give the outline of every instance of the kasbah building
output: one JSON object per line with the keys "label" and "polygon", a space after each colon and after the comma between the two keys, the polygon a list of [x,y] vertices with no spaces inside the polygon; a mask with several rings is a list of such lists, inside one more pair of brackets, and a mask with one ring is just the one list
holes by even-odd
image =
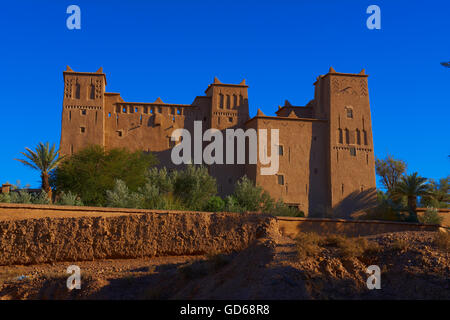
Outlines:
{"label": "kasbah building", "polygon": [[203,131],[213,127],[223,131],[230,128],[279,130],[279,169],[277,175],[260,175],[260,164],[216,164],[208,166],[210,174],[217,179],[219,194],[223,196],[232,193],[235,184],[244,174],[269,192],[271,196],[299,209],[309,216],[324,216],[324,211],[332,214],[337,210],[352,210],[353,200],[367,197],[368,192],[373,195],[373,191],[376,186],[373,141],[367,77],[364,70],[356,74],[336,72],[332,67],[326,75],[320,75],[314,83],[315,89],[314,98],[305,106],[293,106],[287,100],[284,106],[279,106],[275,116],[266,116],[259,110],[253,118],[249,117],[248,87],[244,80],[238,84],[222,84],[217,78],[206,88],[204,96],[197,96],[191,104],[164,103],[160,98],[153,102],[125,102],[119,93],[105,92],[106,78],[101,67],[97,72],[75,72],[68,66],[64,73],[64,92],[60,149],[62,154],[70,155],[91,144],[101,145],[107,149],[120,147],[154,153],[160,159],[160,165],[172,169],[176,167],[172,162],[170,154],[175,142],[170,139],[172,131],[178,128],[184,128],[192,132],[194,121],[202,121]]}

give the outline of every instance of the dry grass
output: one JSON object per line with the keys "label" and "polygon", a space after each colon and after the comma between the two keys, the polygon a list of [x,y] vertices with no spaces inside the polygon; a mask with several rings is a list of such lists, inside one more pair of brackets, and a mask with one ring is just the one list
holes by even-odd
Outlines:
{"label": "dry grass", "polygon": [[440,249],[444,251],[450,251],[450,233],[448,233],[438,232],[434,237],[433,244]]}
{"label": "dry grass", "polygon": [[342,235],[336,235],[320,236],[314,233],[303,233],[296,239],[297,243],[297,251],[300,259],[317,255],[321,252],[321,247],[337,248],[337,254],[343,258],[355,258],[378,253],[382,249],[377,243],[368,241],[367,239],[359,237],[355,238],[348,238]]}
{"label": "dry grass", "polygon": [[407,250],[409,246],[409,244],[406,240],[400,239],[396,239],[392,244],[392,248],[397,251],[402,251],[402,252]]}
{"label": "dry grass", "polygon": [[318,234],[314,233],[301,233],[297,236],[296,240],[297,248],[297,254],[299,259],[304,259],[308,257],[312,257],[318,255],[322,249],[319,247],[319,243],[322,239]]}
{"label": "dry grass", "polygon": [[357,237],[359,238],[348,238],[344,236],[338,235],[331,235],[326,237],[322,243],[323,246],[336,247],[338,248],[338,254],[344,258],[359,257],[363,256],[367,249],[371,248],[373,249],[376,247],[373,245],[369,245],[368,239]]}

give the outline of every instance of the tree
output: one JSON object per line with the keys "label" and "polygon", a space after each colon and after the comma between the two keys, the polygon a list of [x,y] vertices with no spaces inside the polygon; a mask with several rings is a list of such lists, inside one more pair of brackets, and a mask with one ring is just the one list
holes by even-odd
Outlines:
{"label": "tree", "polygon": [[421,198],[421,206],[425,207],[446,208],[450,207],[450,197],[449,193],[450,187],[450,176],[441,179],[437,182],[431,178],[429,181],[429,194]]}
{"label": "tree", "polygon": [[375,167],[377,175],[381,177],[380,181],[386,189],[389,196],[395,188],[397,183],[402,176],[406,169],[407,165],[403,160],[397,160],[392,157],[389,153],[385,159],[381,159],[377,158],[375,161]]}
{"label": "tree", "polygon": [[158,162],[152,153],[145,153],[140,151],[132,152],[125,149],[116,149],[106,150],[102,147],[97,145],[93,145],[85,148],[63,161],[60,165],[53,173],[51,178],[51,182],[58,192],[71,192],[80,196],[85,205],[105,206],[106,202],[106,191],[114,189],[116,180],[122,180],[131,191],[135,192],[146,183],[146,173],[149,167],[153,166]]}
{"label": "tree", "polygon": [[37,170],[41,172],[41,180],[42,184],[41,187],[47,194],[50,200],[52,197],[52,190],[50,186],[49,179],[51,172],[57,168],[64,158],[65,157],[60,156],[59,151],[55,151],[55,147],[54,143],[50,148],[47,141],[44,145],[41,141],[33,152],[30,148],[25,148],[27,152],[21,152],[21,154],[29,160],[21,159],[14,159],[31,168]]}
{"label": "tree", "polygon": [[419,176],[417,172],[412,173],[414,174],[403,176],[397,184],[395,188],[392,193],[392,197],[397,200],[406,197],[407,199],[408,206],[412,220],[417,221],[417,215],[416,211],[417,207],[417,198],[423,196],[429,196],[429,187],[427,184],[427,179],[423,177]]}

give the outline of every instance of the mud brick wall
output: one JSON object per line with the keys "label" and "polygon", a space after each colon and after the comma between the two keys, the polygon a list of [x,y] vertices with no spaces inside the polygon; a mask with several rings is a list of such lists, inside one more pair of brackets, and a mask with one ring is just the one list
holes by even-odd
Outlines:
{"label": "mud brick wall", "polygon": [[181,255],[193,255],[209,253],[225,253],[246,248],[252,241],[267,234],[268,230],[276,225],[276,221],[273,217],[255,214],[212,213],[196,212],[163,212],[127,213],[103,216],[97,214],[91,217],[87,211],[85,216],[73,217],[61,217],[61,213],[54,217],[27,218],[25,213],[23,219],[0,219],[0,265],[45,263],[59,261],[73,261],[114,258],[134,258],[148,256]]}

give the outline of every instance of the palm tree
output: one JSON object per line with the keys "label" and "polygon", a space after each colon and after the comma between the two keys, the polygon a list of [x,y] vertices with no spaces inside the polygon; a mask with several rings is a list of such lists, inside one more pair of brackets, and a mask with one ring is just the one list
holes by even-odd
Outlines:
{"label": "palm tree", "polygon": [[59,151],[55,151],[55,145],[53,144],[50,149],[48,141],[44,145],[41,141],[36,148],[36,152],[28,148],[25,148],[27,152],[21,152],[22,155],[26,157],[29,161],[22,159],[13,159],[22,163],[26,166],[30,167],[41,172],[42,188],[48,195],[51,200],[52,198],[52,191],[49,182],[49,173],[58,166],[63,159],[63,156],[60,156]]}
{"label": "palm tree", "polygon": [[408,206],[413,220],[417,221],[417,215],[416,211],[417,207],[417,197],[422,196],[427,196],[429,192],[429,188],[427,184],[427,179],[423,177],[419,176],[417,172],[412,173],[414,174],[402,176],[396,187],[393,192],[393,198],[397,200],[407,196]]}

